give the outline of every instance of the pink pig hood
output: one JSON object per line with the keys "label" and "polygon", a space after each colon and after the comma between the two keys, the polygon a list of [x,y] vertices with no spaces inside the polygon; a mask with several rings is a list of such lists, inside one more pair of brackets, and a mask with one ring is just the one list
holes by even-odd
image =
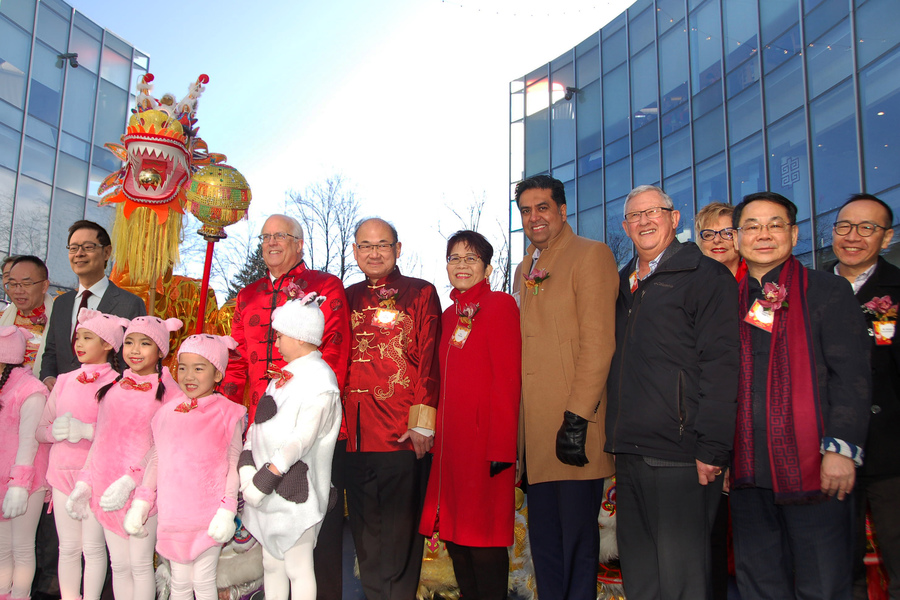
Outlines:
{"label": "pink pig hood", "polygon": [[103,313],[99,311],[86,308],[81,308],[78,315],[78,322],[77,329],[86,329],[93,332],[112,346],[117,353],[121,348],[124,337],[124,328],[129,326],[130,320],[113,315]]}

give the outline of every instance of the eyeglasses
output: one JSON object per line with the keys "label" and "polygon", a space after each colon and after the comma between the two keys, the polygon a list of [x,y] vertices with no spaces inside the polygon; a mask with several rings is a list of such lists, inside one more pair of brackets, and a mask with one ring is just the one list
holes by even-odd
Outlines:
{"label": "eyeglasses", "polygon": [[637,222],[641,220],[641,215],[646,215],[648,219],[654,219],[659,218],[663,211],[667,211],[670,212],[674,210],[673,208],[663,207],[654,207],[643,210],[631,212],[624,215],[626,222],[633,223]]}
{"label": "eyeglasses", "polygon": [[756,236],[760,234],[764,228],[771,234],[780,234],[785,232],[789,227],[794,225],[794,223],[787,223],[783,221],[776,221],[763,225],[764,224],[754,223],[736,229],[747,235]]}
{"label": "eyeglasses", "polygon": [[379,252],[386,252],[390,249],[394,247],[396,243],[383,243],[381,244],[357,244],[357,250],[361,252],[366,253],[373,251]]}
{"label": "eyeglasses", "polygon": [[45,281],[47,280],[40,280],[33,282],[8,282],[6,285],[6,289],[10,291],[21,289],[26,290],[30,290],[33,286]]}
{"label": "eyeglasses", "polygon": [[263,244],[267,243],[271,240],[273,240],[280,243],[285,241],[289,238],[298,239],[302,239],[297,236],[290,234],[282,232],[278,232],[273,234],[261,234],[256,237]]}
{"label": "eyeglasses", "polygon": [[887,230],[888,228],[867,222],[857,223],[852,223],[848,221],[838,221],[833,226],[833,230],[835,234],[845,236],[849,234],[853,228],[856,228],[858,235],[862,237],[870,237],[879,229]]}
{"label": "eyeglasses", "polygon": [[707,229],[701,230],[699,234],[700,238],[706,241],[713,241],[718,234],[723,240],[733,240],[734,232],[734,227],[728,227],[720,230]]}
{"label": "eyeglasses", "polygon": [[104,247],[105,245],[88,242],[89,243],[77,244],[70,244],[66,246],[69,254],[75,254],[80,251],[84,251],[86,253],[92,253]]}
{"label": "eyeglasses", "polygon": [[482,259],[478,256],[473,254],[469,254],[464,256],[454,255],[448,256],[446,260],[448,264],[453,265],[457,265],[463,262],[469,265],[473,265],[479,262]]}

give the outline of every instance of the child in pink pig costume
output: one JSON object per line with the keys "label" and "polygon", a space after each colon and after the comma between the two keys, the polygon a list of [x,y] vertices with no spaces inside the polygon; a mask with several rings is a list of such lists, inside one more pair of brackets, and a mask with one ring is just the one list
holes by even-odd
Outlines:
{"label": "child in pink pig costume", "polygon": [[185,339],[178,352],[178,382],[184,394],[180,400],[166,405],[154,415],[151,426],[154,439],[154,451],[125,522],[125,529],[133,535],[141,535],[154,495],[158,506],[157,552],[171,562],[171,600],[217,600],[216,569],[222,545],[234,536],[239,482],[237,467],[247,410],[215,391],[228,365],[228,351],[237,347],[232,337],[198,334]]}
{"label": "child in pink pig costume", "polygon": [[32,373],[31,368],[22,367],[26,346],[26,340],[32,338],[29,331],[13,326],[0,327],[0,496],[3,500],[0,515],[0,600],[16,600],[29,598],[35,567],[35,533],[42,508],[46,489],[45,475],[48,461],[49,447],[38,443],[34,435],[46,400],[47,389]]}
{"label": "child in pink pig costume", "polygon": [[91,448],[99,405],[95,397],[100,388],[114,381],[119,374],[109,362],[117,363],[116,353],[121,349],[127,319],[83,308],[79,311],[74,351],[82,365],[79,369],[60,375],[48,399],[36,436],[40,442],[51,444],[47,481],[51,486],[53,503],[58,509],[53,511],[59,539],[58,576],[62,600],[80,599],[82,579],[82,554],[84,558],[84,600],[99,600],[106,577],[107,559],[103,528],[91,513],[82,521],[71,518],[64,509]]}
{"label": "child in pink pig costume", "polygon": [[[154,600],[156,591],[153,561],[156,525],[156,507],[151,508],[147,527],[148,535],[142,539],[129,536],[122,525],[133,499],[135,486],[142,480],[152,445],[150,420],[163,405],[180,394],[177,384],[161,362],[168,352],[170,332],[180,329],[182,322],[178,319],[163,320],[148,316],[134,318],[126,329],[122,355],[129,368],[111,384],[98,390],[99,409],[93,444],[79,479],[66,505],[69,515],[77,519],[86,518],[89,509],[103,527],[113,574],[113,590],[117,599],[136,600]],[[135,338],[148,341],[150,353],[142,353],[141,344],[132,343]]]}

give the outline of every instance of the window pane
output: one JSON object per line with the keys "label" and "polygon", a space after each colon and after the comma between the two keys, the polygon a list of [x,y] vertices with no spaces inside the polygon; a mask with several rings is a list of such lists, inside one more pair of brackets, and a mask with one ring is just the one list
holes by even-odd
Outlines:
{"label": "window pane", "polygon": [[[510,121],[516,121],[524,118],[525,112],[525,104],[524,102],[525,98],[524,91],[520,90],[519,91],[511,92],[510,99]],[[518,81],[515,83],[521,85]],[[511,89],[513,86],[511,83]]]}
{"label": "window pane", "polygon": [[[0,99],[4,100],[18,108],[24,108],[25,84],[25,73],[28,67],[31,45],[31,38],[4,18],[0,17]],[[10,3],[4,2],[3,7]]]}
{"label": "window pane", "polygon": [[[20,143],[20,133],[4,125],[0,124],[0,165],[7,167],[14,170],[17,168]],[[2,190],[1,194],[7,190]]]}
{"label": "window pane", "polygon": [[855,111],[851,81],[843,85],[815,101],[811,104],[810,111],[813,155],[813,167],[816,195],[816,212],[826,212],[831,209],[839,207],[850,194],[857,193],[860,189],[857,160]]}
{"label": "window pane", "polygon": [[13,217],[13,203],[16,186],[16,172],[2,167],[0,167],[0,248],[4,251],[9,248],[10,236]]}
{"label": "window pane", "polygon": [[866,69],[860,75],[860,90],[862,117],[865,184],[866,191],[877,194],[883,190],[897,185],[900,180],[900,139],[900,94],[896,85],[900,78],[900,52],[896,51]]}
{"label": "window pane", "polygon": [[758,134],[732,147],[730,156],[731,166],[730,170],[732,194],[732,203],[736,204],[746,195],[767,189],[765,181],[764,162],[765,155],[763,147],[761,135]]}
{"label": "window pane", "polygon": [[717,81],[712,85],[708,87],[702,92],[694,96],[693,105],[694,117],[695,119],[716,107],[720,106],[723,102],[723,87],[721,81]]}
{"label": "window pane", "polygon": [[626,159],[609,166],[605,170],[606,175],[605,188],[605,198],[614,198],[627,195],[631,188],[630,161]]}
{"label": "window pane", "polygon": [[0,123],[7,125],[12,129],[21,133],[23,120],[23,111],[20,110],[4,102],[0,102]]}
{"label": "window pane", "polygon": [[65,94],[66,98],[63,117],[63,129],[68,132],[84,140],[90,140],[91,131],[93,122],[93,112],[97,81],[96,76],[88,71],[79,68],[70,70]]}
{"label": "window pane", "polygon": [[102,51],[102,56],[100,72],[102,78],[115,84],[122,89],[127,90],[129,86],[130,73],[131,65],[130,52],[127,58],[105,45]]}
{"label": "window pane", "polygon": [[724,125],[723,110],[721,106],[714,110],[694,122],[694,151],[695,155],[694,160],[698,162],[702,161],[716,153],[723,151],[725,146],[724,133]]}
{"label": "window pane", "polygon": [[698,207],[702,207],[711,202],[728,202],[727,185],[727,176],[725,166],[724,153],[696,166],[696,202]]}
{"label": "window pane", "polygon": [[683,103],[674,110],[664,115],[662,119],[662,134],[665,136],[689,124],[690,118],[689,104]]}
{"label": "window pane", "polygon": [[50,222],[49,245],[46,264],[52,276],[52,280],[56,283],[60,282],[59,276],[65,273],[73,276],[67,283],[74,279],[74,285],[77,285],[77,280],[72,272],[70,267],[66,248],[68,228],[72,223],[83,218],[85,201],[84,196],[75,195],[56,187],[54,194],[51,214],[52,218]]}
{"label": "window pane", "polygon": [[632,20],[630,25],[629,32],[631,50],[631,54],[634,55],[652,42],[655,36],[654,16],[652,8],[649,8],[643,12]]}
{"label": "window pane", "polygon": [[869,0],[857,9],[857,49],[860,68],[866,65],[900,42],[900,29],[898,25],[900,21],[900,3],[895,0]]}
{"label": "window pane", "polygon": [[81,159],[85,161],[89,160],[90,144],[63,132],[60,138],[60,150],[70,155]]}
{"label": "window pane", "polygon": [[760,12],[762,36],[764,45],[768,43],[782,34],[791,26],[797,23],[799,19],[799,7],[798,0],[760,0]]}
{"label": "window pane", "polygon": [[632,87],[632,96],[633,128],[638,129],[656,121],[658,113],[657,94],[657,69],[656,54],[653,48],[649,48],[632,59],[631,79]]}
{"label": "window pane", "polygon": [[681,213],[676,235],[680,241],[687,241],[693,239],[694,199],[691,171],[687,170],[670,178],[665,181],[664,190],[673,200],[674,208]]}
{"label": "window pane", "polygon": [[667,112],[676,106],[686,101],[689,93],[688,88],[687,37],[683,26],[674,29],[660,39],[659,44],[659,72],[663,112]]}
{"label": "window pane", "polygon": [[59,113],[61,101],[61,92],[63,76],[63,69],[68,68],[67,62],[60,68],[56,66],[57,60],[56,53],[39,43],[35,43],[34,50],[34,60],[32,66],[32,80],[28,110],[29,114],[33,115],[54,126],[59,127]]}
{"label": "window pane", "polygon": [[549,109],[546,108],[525,118],[525,165],[526,177],[549,170],[549,132],[548,128],[549,114]]}
{"label": "window pane", "polygon": [[616,260],[618,268],[622,268],[632,258],[633,246],[630,239],[626,236],[622,226],[624,210],[624,197],[615,201],[607,203],[606,208],[606,243],[610,248]]}
{"label": "window pane", "polygon": [[[804,21],[805,35],[807,40],[817,38],[830,29],[842,19],[848,17],[848,2],[845,0],[826,0],[814,10],[808,14]],[[807,10],[809,10],[809,4],[807,1]]]}
{"label": "window pane", "polygon": [[83,198],[86,196],[86,188],[88,176],[88,166],[87,162],[76,159],[61,152],[59,159],[55,184],[57,188],[66,190]]}
{"label": "window pane", "polygon": [[801,50],[799,25],[795,25],[779,38],[773,42],[766,44],[763,53],[763,62],[764,72],[768,73],[789,60],[793,57],[799,55]]}
{"label": "window pane", "polygon": [[603,189],[602,170],[598,170],[578,179],[578,194],[581,201],[579,207],[583,210],[591,207],[598,206],[602,203],[603,193]]}
{"label": "window pane", "polygon": [[634,167],[634,179],[636,185],[649,184],[658,185],[660,176],[659,172],[660,168],[658,145],[654,144],[649,147],[639,152],[635,153],[633,157]]}
{"label": "window pane", "polygon": [[575,156],[575,96],[570,100],[565,99],[566,87],[574,87],[574,65],[570,63],[552,74],[552,99],[553,103],[551,111],[552,165],[556,166],[574,160]]}
{"label": "window pane", "polygon": [[691,163],[691,151],[690,128],[686,127],[663,139],[663,167],[664,175],[668,176],[681,171],[689,167]]}
{"label": "window pane", "polygon": [[815,97],[833,86],[842,80],[852,75],[853,69],[849,20],[845,20],[814,43],[809,44],[807,52],[807,62],[809,82],[810,96]]}
{"label": "window pane", "polygon": [[600,75],[600,67],[599,46],[595,45],[576,58],[576,69],[577,87],[582,89],[592,82],[598,79]]}
{"label": "window pane", "polygon": [[563,182],[569,182],[575,178],[575,162],[569,162],[569,163],[556,167],[551,172],[551,176]]}
{"label": "window pane", "polygon": [[[621,92],[619,93],[608,93],[604,95],[604,112],[605,134],[607,143],[614,141],[628,133],[628,93]],[[603,77],[603,86],[605,90],[627,90],[627,84],[626,69],[621,67]]]}
{"label": "window pane", "polygon": [[580,158],[578,162],[578,171],[579,175],[584,175],[598,169],[602,168],[603,162],[603,151],[597,151]]}
{"label": "window pane", "polygon": [[58,135],[58,129],[49,125],[38,119],[29,119],[26,123],[26,135],[27,135],[45,144],[56,147]]}
{"label": "window pane", "polygon": [[16,208],[14,217],[12,254],[29,254],[39,256],[46,256],[50,199],[50,186],[22,175],[19,180],[16,196]]}
{"label": "window pane", "polygon": [[[20,0],[8,1],[0,2],[0,13],[19,25],[27,31],[31,31],[33,27],[34,18],[35,0]],[[0,36],[1,41],[4,36]],[[4,247],[1,242],[0,247]]]}
{"label": "window pane", "polygon": [[755,58],[747,61],[727,76],[726,80],[727,92],[729,99],[760,80],[759,62]]}
{"label": "window pane", "polygon": [[746,59],[756,54],[758,50],[757,26],[758,26],[757,4],[756,0],[728,0],[723,7],[723,15],[725,31],[725,59],[726,69],[729,71]]}
{"label": "window pane", "polygon": [[604,39],[602,43],[601,59],[604,72],[608,72],[625,61],[627,52],[625,31],[623,29],[607,37],[604,31]]}
{"label": "window pane", "polygon": [[101,146],[106,143],[118,143],[125,131],[128,111],[127,92],[112,85],[108,82],[101,81],[97,110],[97,118],[94,124],[94,143]]}
{"label": "window pane", "polygon": [[657,21],[659,33],[662,34],[678,22],[683,19],[685,15],[684,10],[684,4],[683,0],[657,0]]}
{"label": "window pane", "polygon": [[783,195],[793,201],[798,206],[798,221],[810,218],[809,168],[807,154],[804,112],[800,110],[777,124],[767,128],[768,139],[770,182],[769,190]]}
{"label": "window pane", "polygon": [[78,58],[79,68],[83,68],[90,71],[95,74],[98,72],[100,56],[100,42],[76,26],[72,33],[72,37],[70,41],[69,52],[74,52],[78,54]]}
{"label": "window pane", "polygon": [[801,105],[803,101],[803,84],[800,57],[795,57],[790,62],[764,78],[766,97],[766,121],[771,124]]}
{"label": "window pane", "polygon": [[529,116],[547,108],[550,104],[549,99],[549,87],[548,79],[545,77],[528,84],[526,91],[526,116]]}
{"label": "window pane", "polygon": [[762,125],[761,102],[759,84],[755,84],[752,88],[746,90],[731,100],[728,105],[728,116],[729,138],[731,143],[735,143],[760,130]]}
{"label": "window pane", "polygon": [[690,17],[690,50],[693,90],[695,94],[706,87],[721,79],[721,27],[717,2],[709,2]]}
{"label": "window pane", "polygon": [[524,179],[524,154],[525,150],[524,135],[524,122],[520,122],[512,123],[510,127],[510,182],[517,182]]}
{"label": "window pane", "polygon": [[601,147],[601,127],[602,123],[601,110],[601,92],[600,81],[596,81],[581,89],[577,97],[577,115],[576,125],[577,131],[578,153],[581,156],[595,151]]}
{"label": "window pane", "polygon": [[602,206],[585,211],[583,210],[578,213],[578,234],[584,237],[595,240],[600,241],[604,240],[604,211]]}
{"label": "window pane", "polygon": [[24,142],[24,149],[22,161],[22,173],[46,183],[52,183],[54,162],[55,162],[55,152],[53,148],[27,137]]}
{"label": "window pane", "polygon": [[68,44],[69,23],[67,19],[62,17],[49,8],[45,3],[39,4],[38,14],[37,37],[59,53],[65,52]]}
{"label": "window pane", "polygon": [[621,139],[614,143],[606,146],[606,153],[605,161],[607,165],[611,164],[629,155],[629,141],[627,137]]}

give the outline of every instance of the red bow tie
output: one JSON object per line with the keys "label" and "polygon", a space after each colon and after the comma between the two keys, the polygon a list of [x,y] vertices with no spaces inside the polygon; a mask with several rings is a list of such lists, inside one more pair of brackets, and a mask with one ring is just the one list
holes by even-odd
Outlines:
{"label": "red bow tie", "polygon": [[180,404],[175,408],[175,412],[187,413],[194,409],[198,408],[198,403],[196,398],[189,400]]}
{"label": "red bow tie", "polygon": [[78,375],[76,379],[79,383],[86,384],[92,383],[98,380],[100,376],[100,372],[89,373],[83,372]]}
{"label": "red bow tie", "polygon": [[121,380],[120,385],[123,389],[130,390],[135,390],[144,392],[152,390],[152,384],[149,382],[144,382],[138,383],[130,377],[126,377]]}
{"label": "red bow tie", "polygon": [[273,363],[269,363],[267,373],[268,378],[276,381],[276,388],[279,389],[285,385],[293,376],[292,372],[285,371]]}

